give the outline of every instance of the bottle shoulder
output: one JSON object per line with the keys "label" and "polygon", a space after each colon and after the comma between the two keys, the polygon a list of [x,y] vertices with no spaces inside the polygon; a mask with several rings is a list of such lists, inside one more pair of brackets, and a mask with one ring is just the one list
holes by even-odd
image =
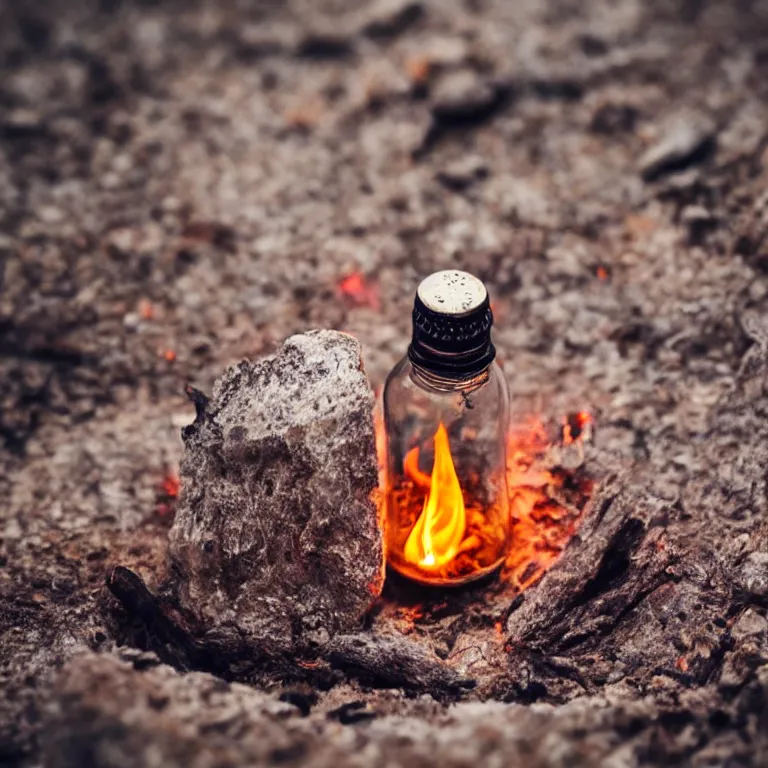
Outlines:
{"label": "bottle shoulder", "polygon": [[383,399],[385,404],[393,398],[400,398],[407,392],[413,390],[414,387],[411,375],[412,369],[412,364],[406,355],[394,366],[386,378],[383,390]]}
{"label": "bottle shoulder", "polygon": [[400,359],[390,371],[385,382],[385,387],[399,378],[403,376],[409,376],[413,366],[407,355]]}
{"label": "bottle shoulder", "polygon": [[495,360],[489,368],[489,381],[506,396],[508,396],[508,386],[504,372],[500,365]]}

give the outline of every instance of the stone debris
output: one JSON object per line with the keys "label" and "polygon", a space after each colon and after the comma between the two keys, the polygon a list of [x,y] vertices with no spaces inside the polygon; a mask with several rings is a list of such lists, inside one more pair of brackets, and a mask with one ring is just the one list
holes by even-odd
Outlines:
{"label": "stone debris", "polygon": [[[486,702],[461,703],[430,719],[376,715],[361,708],[359,699],[350,700],[325,713],[312,711],[305,717],[298,706],[237,683],[230,684],[204,673],[180,675],[171,668],[134,655],[123,658],[89,653],[75,658],[63,671],[47,710],[43,733],[45,764],[51,768],[147,768],[212,768],[223,765],[327,767],[456,766],[501,765],[516,768],[531,766],[558,766],[637,765],[636,754],[662,738],[683,749],[687,738],[702,738],[709,728],[692,699],[687,728],[677,737],[659,724],[657,706],[650,698],[631,703],[614,697],[589,696],[557,708],[544,704],[529,707],[514,703]],[[590,737],[577,742],[572,734],[587,731]]]}
{"label": "stone debris", "polygon": [[765,598],[768,594],[768,552],[764,551],[754,551],[749,554],[740,571],[737,576],[737,583],[747,594],[760,598]]}
{"label": "stone debris", "polygon": [[424,4],[415,0],[378,0],[364,14],[364,18],[361,28],[363,33],[373,38],[384,38],[393,37],[401,33],[418,20],[424,14]]}
{"label": "stone debris", "polygon": [[705,154],[713,144],[716,134],[716,128],[714,122],[704,114],[687,111],[675,115],[663,126],[660,139],[644,153],[639,162],[640,173],[645,181],[652,181],[665,174],[686,169],[701,154]]}
{"label": "stone debris", "polygon": [[450,163],[437,174],[437,179],[446,187],[455,191],[464,190],[475,182],[485,179],[488,175],[489,171],[487,163],[480,157],[476,155],[471,155],[457,159]]}
{"label": "stone debris", "polygon": [[499,104],[501,94],[499,87],[474,71],[466,69],[447,74],[437,83],[432,100],[431,109],[433,117],[439,124],[462,123],[483,120],[491,114]]}

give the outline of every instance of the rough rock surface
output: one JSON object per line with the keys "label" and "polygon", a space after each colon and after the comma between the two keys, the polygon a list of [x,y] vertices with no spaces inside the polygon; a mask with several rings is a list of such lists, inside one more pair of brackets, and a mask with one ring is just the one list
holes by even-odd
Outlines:
{"label": "rough rock surface", "polygon": [[201,405],[195,423],[184,429],[185,450],[181,465],[182,494],[170,537],[173,584],[183,606],[206,631],[223,626],[235,627],[250,642],[286,650],[299,641],[326,641],[330,635],[358,627],[383,584],[383,545],[375,498],[378,479],[373,421],[373,396],[363,369],[360,345],[353,337],[333,331],[318,331],[290,337],[275,355],[255,363],[244,362],[226,372],[216,383],[211,400]]}

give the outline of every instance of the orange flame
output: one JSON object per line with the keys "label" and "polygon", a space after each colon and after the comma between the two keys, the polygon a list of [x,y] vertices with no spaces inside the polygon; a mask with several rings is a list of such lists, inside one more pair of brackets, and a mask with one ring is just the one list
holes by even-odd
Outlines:
{"label": "orange flame", "polygon": [[404,550],[404,556],[407,561],[427,571],[438,569],[453,559],[458,552],[466,530],[466,512],[461,488],[451,455],[447,431],[441,421],[434,437],[435,454],[429,492],[423,510],[407,539]]}
{"label": "orange flame", "polygon": [[419,487],[429,489],[431,485],[431,480],[430,476],[419,469],[419,461],[420,451],[418,446],[410,450],[406,455],[403,464],[405,474]]}

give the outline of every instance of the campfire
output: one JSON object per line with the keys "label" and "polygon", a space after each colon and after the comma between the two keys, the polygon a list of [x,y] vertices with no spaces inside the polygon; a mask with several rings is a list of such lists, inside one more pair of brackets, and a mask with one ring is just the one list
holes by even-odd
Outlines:
{"label": "campfire", "polygon": [[[410,354],[393,369],[378,404],[363,367],[361,344],[352,336],[334,331],[314,331],[290,337],[272,357],[231,367],[217,381],[210,396],[189,387],[197,418],[182,431],[185,448],[178,476],[166,471],[158,491],[158,513],[174,519],[168,535],[168,558],[150,585],[135,571],[118,564],[108,570],[107,586],[120,605],[119,623],[123,643],[152,651],[178,668],[206,670],[229,679],[247,679],[266,688],[285,688],[285,697],[314,696],[357,679],[363,688],[404,689],[404,701],[424,692],[439,702],[466,697],[542,696],[523,657],[516,657],[519,633],[510,631],[511,622],[532,602],[515,599],[554,564],[580,524],[591,489],[582,465],[593,422],[587,413],[573,413],[558,421],[519,417],[522,402],[510,409],[506,385],[490,344],[490,307],[483,287],[461,298],[480,303],[443,332],[428,323],[430,309],[417,317],[418,328]],[[448,358],[434,351],[445,340]]]}

